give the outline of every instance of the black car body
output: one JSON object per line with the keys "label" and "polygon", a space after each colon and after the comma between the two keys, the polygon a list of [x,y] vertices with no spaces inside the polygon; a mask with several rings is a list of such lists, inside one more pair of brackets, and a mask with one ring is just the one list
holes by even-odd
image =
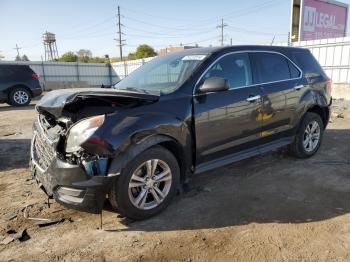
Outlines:
{"label": "black car body", "polygon": [[[113,192],[111,199],[117,198],[118,205],[125,215],[138,220],[155,214],[148,210],[145,215],[139,214],[138,210],[128,211],[131,205],[124,204],[126,195],[122,196],[124,173],[138,163],[132,161],[144,152],[157,155],[157,150],[171,152],[177,163],[173,169],[171,157],[159,158],[171,168],[174,185],[177,165],[179,169],[179,181],[185,182],[189,174],[198,174],[221,166],[284,146],[291,145],[299,157],[309,157],[317,151],[330,114],[329,109],[331,102],[330,81],[309,51],[305,49],[285,47],[259,46],[232,46],[234,47],[192,49],[158,58],[150,62],[149,69],[154,64],[170,59],[171,70],[181,64],[187,69],[176,73],[184,77],[173,90],[169,87],[159,90],[150,88],[143,90],[129,86],[130,83],[145,83],[156,82],[154,86],[159,85],[160,80],[141,80],[142,68],[117,84],[117,89],[84,89],[52,91],[43,98],[37,106],[38,118],[34,125],[34,137],[32,142],[31,159],[33,173],[48,195],[52,196],[60,203],[68,207],[95,213],[100,213],[107,194]],[[98,125],[75,149],[67,150],[67,136],[79,131],[71,130],[79,123],[92,126]],[[148,202],[158,202],[157,195],[150,197],[146,195],[143,205],[152,210]],[[145,178],[143,188],[154,194],[151,183]],[[167,86],[172,76],[168,71],[163,86]],[[317,134],[311,134],[310,131],[317,123],[318,139],[316,144]],[[82,121],[96,117],[87,124]],[[163,181],[160,185],[162,191],[166,187]],[[304,152],[301,145],[306,144]],[[147,155],[140,158],[147,159]]]}
{"label": "black car body", "polygon": [[24,106],[30,104],[31,98],[36,97],[42,94],[42,89],[39,80],[39,75],[34,72],[28,65],[1,64],[0,65],[0,102],[5,102],[15,106]]}

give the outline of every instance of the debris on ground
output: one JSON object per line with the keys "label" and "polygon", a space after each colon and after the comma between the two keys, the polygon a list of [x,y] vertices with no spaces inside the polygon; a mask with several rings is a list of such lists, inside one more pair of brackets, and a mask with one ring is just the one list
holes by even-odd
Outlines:
{"label": "debris on ground", "polygon": [[37,222],[34,224],[40,226],[38,227],[43,227],[51,225],[60,223],[65,221],[65,218],[56,218],[52,219],[41,219]]}
{"label": "debris on ground", "polygon": [[26,228],[16,232],[15,230],[11,229],[10,228],[7,232],[8,236],[5,237],[0,243],[0,245],[6,245],[16,240],[18,240],[21,242],[23,242],[29,240],[30,238],[26,231]]}
{"label": "debris on ground", "polygon": [[16,213],[11,213],[5,216],[5,220],[9,221],[14,219],[18,216],[17,215]]}
{"label": "debris on ground", "polygon": [[49,218],[31,217],[29,215],[29,210],[27,209],[33,205],[28,205],[24,208],[23,213],[23,215],[25,219],[37,221],[35,224],[36,225],[40,227],[44,227],[47,226],[64,222],[66,219],[71,222],[74,221],[69,218],[62,217],[54,218]]}

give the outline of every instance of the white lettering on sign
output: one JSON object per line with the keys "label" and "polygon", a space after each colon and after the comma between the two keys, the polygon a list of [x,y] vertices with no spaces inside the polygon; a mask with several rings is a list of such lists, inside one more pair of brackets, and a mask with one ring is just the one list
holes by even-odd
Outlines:
{"label": "white lettering on sign", "polygon": [[336,19],[335,15],[330,14],[326,13],[318,12],[316,8],[307,6],[306,5],[304,11],[303,28],[305,32],[315,32],[315,28],[324,29],[342,30],[344,29],[342,25],[338,26],[337,24],[336,26]]}

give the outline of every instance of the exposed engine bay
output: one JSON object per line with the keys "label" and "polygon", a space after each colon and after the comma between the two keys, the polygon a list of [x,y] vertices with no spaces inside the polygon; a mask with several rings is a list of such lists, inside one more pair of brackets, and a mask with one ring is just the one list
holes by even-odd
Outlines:
{"label": "exposed engine bay", "polygon": [[[104,119],[105,115],[151,103],[155,100],[156,96],[148,96],[142,97],[142,94],[131,94],[120,93],[116,90],[107,92],[103,91],[92,94],[90,89],[89,92],[85,94],[81,92],[75,93],[70,97],[67,97],[65,101],[56,101],[55,91],[48,94],[49,98],[42,101],[37,107],[39,113],[38,120],[41,132],[52,142],[51,145],[55,147],[55,153],[58,158],[71,164],[83,166],[89,175],[100,175],[106,173],[108,162],[108,155],[94,154],[77,145],[77,150],[67,150],[67,141],[74,127],[79,132],[78,124],[98,116]],[[62,98],[62,94],[57,94],[58,98]]]}

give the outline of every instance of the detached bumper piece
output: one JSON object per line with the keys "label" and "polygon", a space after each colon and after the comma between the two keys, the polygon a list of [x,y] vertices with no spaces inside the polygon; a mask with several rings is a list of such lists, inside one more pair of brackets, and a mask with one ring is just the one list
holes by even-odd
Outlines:
{"label": "detached bumper piece", "polygon": [[73,165],[59,159],[50,149],[54,149],[54,145],[42,134],[38,134],[41,130],[34,130],[34,136],[31,147],[31,166],[32,174],[40,186],[48,196],[52,197],[59,203],[68,208],[70,208],[91,213],[100,213],[106,198],[106,195],[109,191],[116,176],[94,176],[88,175],[84,167],[77,165]]}

